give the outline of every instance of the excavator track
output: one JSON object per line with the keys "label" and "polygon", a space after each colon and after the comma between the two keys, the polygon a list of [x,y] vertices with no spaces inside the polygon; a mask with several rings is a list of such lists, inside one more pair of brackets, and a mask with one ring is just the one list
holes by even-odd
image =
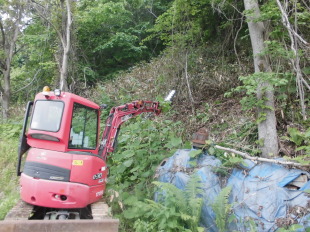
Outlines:
{"label": "excavator track", "polygon": [[101,220],[111,218],[111,215],[109,213],[109,208],[107,204],[105,203],[104,199],[101,199],[101,200],[92,204],[91,207],[92,214],[93,220]]}
{"label": "excavator track", "polygon": [[33,206],[21,200],[19,200],[17,204],[12,208],[6,216],[4,220],[28,220],[31,216],[33,208]]}
{"label": "excavator track", "polygon": [[91,205],[91,210],[93,219],[65,220],[30,220],[33,216],[35,214],[33,206],[24,202],[20,199],[18,202],[10,211],[6,216],[4,220],[0,222],[0,232],[35,232],[39,231],[50,232],[57,232],[64,231],[68,232],[72,231],[77,232],[86,232],[90,231],[95,232],[118,232],[119,220],[117,219],[112,219],[109,213],[109,209],[107,204],[106,204],[103,199]]}

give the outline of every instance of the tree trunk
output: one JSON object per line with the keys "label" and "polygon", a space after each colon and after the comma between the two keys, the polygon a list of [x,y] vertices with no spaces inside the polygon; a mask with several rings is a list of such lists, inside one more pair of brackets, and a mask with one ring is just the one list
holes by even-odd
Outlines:
{"label": "tree trunk", "polygon": [[[270,83],[265,81],[261,81],[258,86],[257,91],[257,96],[258,100],[264,100],[264,105],[270,109],[262,108],[258,107],[258,114],[260,115],[265,114],[266,119],[262,121],[258,124],[258,135],[261,142],[261,147],[262,157],[268,157],[273,156],[278,154],[278,143],[276,127],[276,122],[274,102],[274,94],[273,87]],[[259,5],[256,0],[244,0],[245,10],[250,10],[254,13],[249,17],[247,17],[248,21],[248,25],[251,41],[253,52],[254,59],[255,73],[264,72],[271,72],[271,68],[267,57],[260,55],[264,49],[264,35],[266,32],[263,22],[255,21],[260,15]]]}
{"label": "tree trunk", "polygon": [[3,75],[3,88],[0,89],[3,91],[2,102],[2,116],[4,120],[7,120],[9,116],[9,107],[11,94],[10,93],[10,79],[11,65],[14,54],[14,50],[16,46],[16,42],[18,37],[19,32],[19,28],[21,21],[23,9],[23,4],[22,2],[18,5],[17,9],[16,20],[13,25],[14,25],[11,30],[6,33],[2,23],[1,21],[1,27],[0,27],[2,34],[2,42],[4,54],[4,59],[0,62],[5,65],[3,65],[1,71]]}
{"label": "tree trunk", "polygon": [[[58,65],[59,76],[60,74],[59,83],[60,89],[63,91],[68,91],[68,85],[67,80],[68,76],[69,56],[71,44],[71,27],[72,23],[71,4],[72,0],[60,0],[60,7],[55,10],[61,10],[62,14],[61,25],[54,24],[51,19],[52,19],[53,12],[48,10],[52,4],[52,3],[48,1],[46,2],[46,6],[39,4],[35,1],[32,1],[35,9],[40,17],[53,27],[58,36],[61,43],[60,51],[60,55],[54,54],[56,61]],[[51,8],[54,10],[56,8]]]}
{"label": "tree trunk", "polygon": [[63,32],[64,37],[62,38],[63,50],[63,55],[61,68],[60,73],[60,89],[64,91],[68,91],[68,86],[67,82],[68,74],[68,68],[69,54],[71,43],[70,44],[71,34],[71,30],[72,18],[71,14],[70,1],[68,0],[66,0],[67,17],[64,17],[63,20],[63,24],[66,26],[63,28],[66,28],[64,34]]}
{"label": "tree trunk", "polygon": [[7,70],[3,72],[4,80],[4,84],[2,100],[2,114],[3,120],[7,121],[9,114],[8,116],[9,111],[10,95],[10,71],[7,71]]}

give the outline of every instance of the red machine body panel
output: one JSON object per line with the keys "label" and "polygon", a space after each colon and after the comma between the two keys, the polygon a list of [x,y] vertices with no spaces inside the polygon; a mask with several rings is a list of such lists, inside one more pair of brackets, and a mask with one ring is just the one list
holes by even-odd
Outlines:
{"label": "red machine body panel", "polygon": [[72,154],[68,153],[66,153],[50,150],[34,148],[30,148],[28,152],[27,158],[27,162],[38,162],[43,164],[47,164],[56,166],[70,170],[72,165]]}
{"label": "red machine body panel", "polygon": [[78,155],[74,154],[73,157],[71,171],[70,182],[75,182],[89,185],[90,186],[103,185],[105,189],[105,186],[107,178],[107,170],[106,163],[102,159],[97,156],[85,155]]}
{"label": "red machine body panel", "polygon": [[[66,182],[38,179],[29,176],[22,173],[20,182],[21,188],[21,198],[26,202],[35,205],[44,207],[57,208],[83,208],[92,203],[97,201],[101,199],[104,191],[103,185],[93,186],[88,186],[83,184]],[[61,196],[65,196],[68,197],[64,200],[62,200]]]}
{"label": "red machine body panel", "polygon": [[28,203],[40,206],[58,208],[82,208],[90,204],[99,200],[103,195],[105,188],[107,176],[106,164],[102,159],[94,155],[86,155],[66,153],[34,148],[29,150],[23,174],[21,176],[21,198]]}

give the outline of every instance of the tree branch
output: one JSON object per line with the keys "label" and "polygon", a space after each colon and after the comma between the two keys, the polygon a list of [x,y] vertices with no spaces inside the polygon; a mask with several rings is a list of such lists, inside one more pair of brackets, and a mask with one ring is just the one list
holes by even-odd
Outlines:
{"label": "tree branch", "polygon": [[305,79],[301,77],[301,80],[303,83],[308,89],[310,92],[310,87],[306,80]]}
{"label": "tree branch", "polygon": [[1,60],[0,61],[0,68],[2,69],[6,69],[5,63]]}
{"label": "tree branch", "polygon": [[[286,28],[288,32],[289,37],[291,41],[291,49],[293,52],[295,57],[291,59],[290,60],[296,74],[296,83],[297,83],[299,99],[303,118],[305,120],[307,119],[306,112],[305,100],[304,95],[304,91],[303,84],[305,84],[308,88],[308,84],[304,81],[302,73],[300,66],[300,59],[298,53],[298,45],[297,41],[299,40],[306,45],[308,45],[308,42],[307,42],[300,37],[292,28],[287,15],[282,6],[279,0],[276,0],[279,8],[281,12],[282,22],[282,23]],[[297,20],[295,16],[295,29],[297,30]],[[295,6],[295,10],[296,12],[296,4]],[[296,15],[297,11],[295,14]]]}
{"label": "tree branch", "polygon": [[286,165],[290,165],[298,167],[310,167],[310,164],[302,164],[289,161],[284,161],[272,159],[257,157],[250,156],[249,154],[235,150],[235,149],[228,148],[217,145],[215,145],[214,148],[230,152],[237,154],[243,157],[244,158],[251,160],[258,161],[266,162],[271,163]]}
{"label": "tree branch", "polygon": [[3,26],[2,21],[1,15],[0,17],[0,28],[2,36],[2,44],[4,50],[5,48],[5,35]]}
{"label": "tree branch", "polygon": [[243,70],[243,68],[241,64],[241,62],[239,58],[236,46],[236,43],[238,35],[241,30],[243,25],[244,15],[242,15],[241,22],[240,26],[236,33],[234,40],[234,45],[233,43],[234,49],[234,51],[239,65],[239,69]]}
{"label": "tree branch", "polygon": [[310,7],[308,6],[304,0],[302,0],[302,1],[308,10],[310,11]]}
{"label": "tree branch", "polygon": [[191,103],[192,109],[193,115],[194,113],[194,100],[193,98],[191,89],[189,81],[188,72],[188,53],[186,50],[185,63],[185,75],[186,83],[188,88],[188,92]]}
{"label": "tree branch", "polygon": [[[62,37],[61,33],[53,23],[46,17],[45,16],[45,15],[41,13],[39,9],[34,5],[34,7],[36,11],[42,19],[43,19],[53,27],[58,36],[61,41],[63,47],[65,47],[65,42]],[[43,8],[45,7],[33,0],[30,1],[42,7]]]}
{"label": "tree branch", "polygon": [[24,44],[19,47],[19,48],[14,51],[14,55],[15,55],[27,45]]}
{"label": "tree branch", "polygon": [[21,88],[13,92],[14,93],[16,93],[26,88],[30,85],[31,85],[33,81],[37,78],[37,76],[41,70],[40,68],[39,71],[38,69],[33,78],[28,84]]}
{"label": "tree branch", "polygon": [[297,33],[295,30],[293,30],[291,26],[287,15],[282,6],[282,5],[279,0],[276,0],[278,6],[281,12],[283,25],[286,27],[289,32],[290,33],[291,33],[299,39],[303,44],[308,45],[310,44],[306,41],[299,35]]}
{"label": "tree branch", "polygon": [[[6,52],[7,52],[5,60],[5,67],[6,71],[10,72],[12,59],[13,57],[16,44],[16,42],[18,38],[19,31],[19,27],[21,22],[22,16],[23,7],[21,6],[19,6],[18,11],[18,15],[16,21],[12,23],[14,23],[14,27],[12,28],[13,32],[13,35],[8,42],[8,48]],[[8,79],[7,81],[9,81]]]}

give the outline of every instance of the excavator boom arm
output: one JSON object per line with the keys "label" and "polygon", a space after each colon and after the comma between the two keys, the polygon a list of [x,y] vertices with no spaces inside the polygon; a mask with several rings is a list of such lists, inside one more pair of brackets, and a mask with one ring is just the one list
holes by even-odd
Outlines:
{"label": "excavator boom arm", "polygon": [[108,117],[106,121],[106,125],[103,134],[99,149],[99,155],[105,158],[114,151],[115,144],[120,126],[126,121],[142,113],[147,112],[153,112],[157,115],[160,114],[159,102],[147,101],[135,101],[130,103],[112,108]]}

